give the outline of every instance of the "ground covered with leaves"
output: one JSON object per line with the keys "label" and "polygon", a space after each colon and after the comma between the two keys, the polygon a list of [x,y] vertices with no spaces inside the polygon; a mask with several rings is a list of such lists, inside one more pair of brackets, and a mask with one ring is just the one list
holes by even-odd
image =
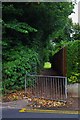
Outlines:
{"label": "ground covered with leaves", "polygon": [[32,107],[33,108],[52,108],[56,107],[65,106],[66,104],[67,103],[62,101],[56,100],[58,101],[54,100],[49,100],[41,98],[32,98],[34,99],[28,98],[28,100],[30,104],[28,106]]}
{"label": "ground covered with leaves", "polygon": [[[35,109],[67,109],[70,110],[68,109],[73,110],[79,110],[80,109],[79,104],[80,106],[80,98],[73,98],[68,96],[67,100],[65,101],[53,100],[49,100],[41,98],[42,99],[38,98],[31,98],[29,95],[27,96],[26,97],[24,91],[16,91],[15,93],[11,93],[7,95],[3,96],[2,100],[3,102],[7,102],[7,104],[12,101],[18,101],[19,99],[19,102],[24,99],[28,100],[28,104],[27,102],[25,106],[27,108],[33,109],[37,108]],[[22,102],[19,104],[24,104]]]}

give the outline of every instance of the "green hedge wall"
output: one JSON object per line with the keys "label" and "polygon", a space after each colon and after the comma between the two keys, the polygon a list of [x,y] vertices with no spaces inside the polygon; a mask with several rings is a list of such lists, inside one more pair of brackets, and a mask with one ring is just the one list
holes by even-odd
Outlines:
{"label": "green hedge wall", "polygon": [[26,46],[19,45],[21,46],[16,47],[8,52],[10,53],[8,54],[7,55],[7,60],[3,62],[3,83],[2,81],[3,85],[3,91],[14,90],[12,91],[17,90],[24,88],[24,82],[25,74],[26,72],[31,74],[32,73],[34,72],[36,75],[37,69],[37,65],[38,67],[40,63],[39,59],[39,55],[31,48],[27,48]]}
{"label": "green hedge wall", "polygon": [[73,41],[69,42],[68,46],[67,47],[67,72],[68,82],[71,83],[80,82],[80,79],[79,81],[80,77],[80,53],[79,55],[80,51],[80,46],[79,48],[80,44],[80,41],[78,40]]}

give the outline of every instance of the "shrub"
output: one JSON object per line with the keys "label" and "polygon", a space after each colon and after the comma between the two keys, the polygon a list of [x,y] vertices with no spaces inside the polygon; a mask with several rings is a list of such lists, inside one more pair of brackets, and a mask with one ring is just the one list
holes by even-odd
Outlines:
{"label": "shrub", "polygon": [[79,80],[80,78],[80,72],[79,74],[80,68],[80,57],[79,53],[80,51],[79,47],[80,45],[80,41],[78,40],[73,41],[69,42],[68,46],[67,47],[67,73],[68,81],[69,83],[73,83],[80,82]]}
{"label": "shrub", "polygon": [[20,45],[22,46],[18,46],[18,49],[16,46],[16,48],[11,50],[8,55],[7,58],[6,62],[3,63],[3,91],[8,90],[16,90],[14,89],[18,90],[24,88],[24,82],[26,70],[28,74],[29,72],[30,74],[34,72],[36,75],[37,71],[37,67],[40,63],[39,62],[39,56],[32,48],[28,48],[24,46]]}

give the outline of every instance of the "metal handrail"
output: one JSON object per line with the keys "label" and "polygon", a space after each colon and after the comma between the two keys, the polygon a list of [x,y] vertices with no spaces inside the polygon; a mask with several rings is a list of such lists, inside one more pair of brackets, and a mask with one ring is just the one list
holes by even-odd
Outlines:
{"label": "metal handrail", "polygon": [[29,74],[31,75],[27,74],[25,75],[30,76],[32,76],[39,77],[37,76],[42,77],[49,77],[60,78],[66,78],[68,77],[60,76],[52,76],[40,75],[33,75]]}

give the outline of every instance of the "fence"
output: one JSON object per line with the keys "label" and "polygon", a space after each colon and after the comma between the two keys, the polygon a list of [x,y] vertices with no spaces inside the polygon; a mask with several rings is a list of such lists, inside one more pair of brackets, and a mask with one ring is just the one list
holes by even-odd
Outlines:
{"label": "fence", "polygon": [[25,94],[29,95],[30,97],[34,97],[47,99],[58,100],[65,100],[67,97],[67,79],[66,77],[58,76],[52,76],[38,75],[27,75],[26,73],[25,78]]}

